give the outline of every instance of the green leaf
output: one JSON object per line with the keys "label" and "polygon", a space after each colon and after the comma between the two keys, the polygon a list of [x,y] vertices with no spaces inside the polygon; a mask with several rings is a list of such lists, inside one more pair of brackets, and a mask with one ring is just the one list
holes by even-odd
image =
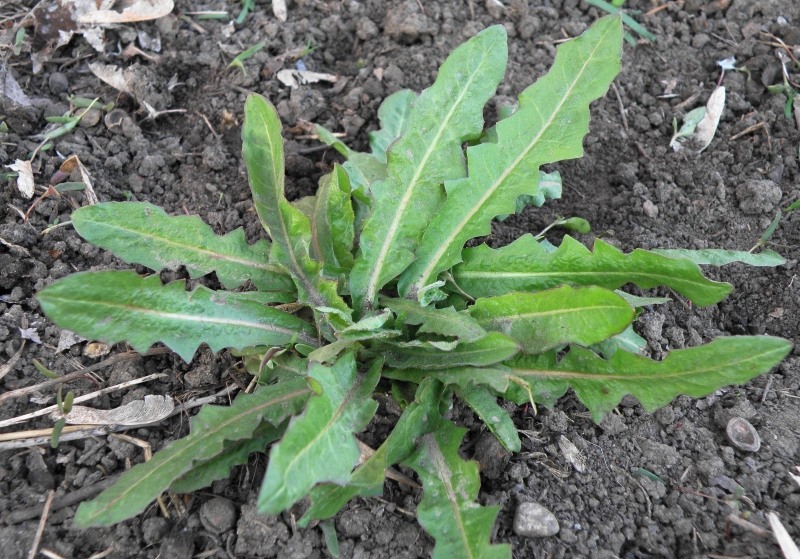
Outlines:
{"label": "green leaf", "polygon": [[[383,371],[383,377],[390,379],[418,384],[429,378],[440,382],[444,385],[465,388],[474,385],[487,386],[499,394],[505,394],[509,388],[509,382],[514,378],[511,369],[500,364],[488,367],[455,367],[438,370],[412,369],[396,369],[388,368]],[[513,401],[518,401],[515,397]]]}
{"label": "green leaf", "polygon": [[281,441],[272,447],[267,472],[259,494],[258,509],[265,514],[276,514],[288,508],[306,495],[317,483],[326,482],[346,484],[361,453],[353,434],[365,428],[377,409],[377,402],[370,398],[380,376],[380,361],[371,367],[366,375],[359,376],[353,352],[343,355],[331,368],[316,363],[311,365],[309,376],[319,384],[322,392],[311,397],[303,414],[293,419]]}
{"label": "green leaf", "polygon": [[589,350],[574,346],[559,363],[552,354],[532,357],[522,357],[506,363],[514,375],[529,382],[536,400],[550,406],[571,387],[598,423],[604,414],[613,409],[625,395],[630,394],[637,398],[649,413],[667,404],[680,393],[696,398],[703,397],[724,386],[744,383],[776,366],[791,350],[793,344],[781,338],[766,336],[737,336],[718,339],[706,345],[673,351],[661,362],[619,350],[608,361]]}
{"label": "green leaf", "polygon": [[176,480],[187,474],[195,464],[205,462],[218,456],[226,449],[226,441],[241,441],[250,438],[264,420],[277,426],[287,417],[300,409],[310,393],[304,379],[296,378],[290,381],[258,389],[254,394],[240,394],[229,407],[206,405],[191,421],[191,434],[156,453],[151,460],[137,465],[123,474],[116,483],[93,500],[81,504],[74,519],[75,525],[80,527],[107,526],[135,516],[141,512]]}
{"label": "green leaf", "polygon": [[483,106],[494,92],[504,73],[507,55],[505,29],[501,26],[493,26],[480,33],[453,51],[441,67],[435,83],[417,98],[409,119],[407,132],[392,145],[388,155],[388,175],[386,180],[372,185],[373,201],[372,214],[365,223],[360,242],[361,254],[357,259],[350,278],[350,287],[356,309],[371,310],[380,288],[399,275],[414,259],[414,250],[425,227],[438,210],[444,198],[443,181],[465,176],[466,172],[463,160],[462,142],[479,137],[483,123]]}
{"label": "green leaf", "polygon": [[418,450],[404,463],[417,473],[422,481],[424,490],[423,498],[417,508],[417,516],[420,523],[436,541],[433,553],[433,559],[470,558],[511,558],[511,549],[508,544],[496,545],[490,544],[492,529],[499,507],[481,507],[476,502],[480,481],[477,464],[473,461],[465,461],[459,455],[459,445],[466,429],[457,427],[448,420],[442,420],[437,431],[422,436],[418,443]]}
{"label": "green leaf", "polygon": [[234,467],[246,464],[251,454],[257,452],[265,452],[269,445],[280,438],[285,430],[287,421],[276,426],[264,421],[253,433],[252,437],[235,441],[225,441],[223,449],[219,454],[207,460],[196,462],[188,472],[171,483],[169,487],[170,491],[178,493],[190,493],[209,486],[215,481],[229,478]]}
{"label": "green leaf", "polygon": [[634,311],[626,301],[612,291],[597,287],[572,288],[568,285],[536,293],[510,293],[501,296],[478,299],[470,309],[470,313],[484,328],[502,332],[516,341],[525,353],[540,353],[567,343],[575,343],[587,346],[600,342],[623,331],[633,319]]}
{"label": "green leaf", "polygon": [[312,251],[315,258],[324,264],[325,270],[330,274],[334,275],[348,271],[353,266],[354,215],[351,203],[349,178],[341,166],[335,164],[332,173],[323,177],[316,195],[316,204],[311,222],[312,244]]}
{"label": "green leaf", "polygon": [[578,38],[559,45],[552,69],[519,96],[519,110],[496,125],[498,141],[467,147],[468,176],[446,182],[447,199],[428,225],[416,253],[417,258],[400,279],[398,286],[401,296],[412,298],[425,286],[435,281],[437,275],[460,261],[462,248],[469,239],[490,234],[492,220],[498,216],[514,213],[518,196],[536,194],[540,165],[583,156],[582,139],[588,131],[590,103],[605,94],[619,70],[622,44],[622,28],[618,17],[609,16],[598,21]]}
{"label": "green leaf", "polygon": [[529,235],[524,235],[506,247],[492,249],[485,245],[464,250],[464,263],[455,268],[454,276],[459,287],[474,297],[483,297],[503,294],[512,291],[539,291],[563,284],[582,285],[595,285],[614,290],[630,282],[644,289],[660,286],[667,286],[701,306],[717,303],[731,292],[732,286],[705,278],[697,265],[686,260],[670,258],[639,249],[627,254],[597,238],[593,252],[571,237],[565,236],[559,248],[551,254]]}
{"label": "green leaf", "polygon": [[354,151],[349,148],[330,131],[317,124],[316,131],[321,141],[332,147],[348,159],[342,166],[348,175],[354,195],[360,190],[361,195],[360,200],[365,203],[369,202],[367,195],[370,191],[371,185],[375,182],[386,178],[386,164],[373,155]]}
{"label": "green leaf", "polygon": [[765,250],[757,253],[720,249],[703,249],[699,250],[677,249],[653,249],[651,252],[672,258],[683,258],[699,265],[708,265],[721,266],[737,262],[753,266],[773,267],[785,264],[786,260],[777,253],[771,250]]}
{"label": "green leaf", "polygon": [[162,342],[188,362],[200,344],[205,342],[214,352],[224,348],[240,349],[259,345],[284,346],[295,340],[317,347],[316,330],[301,318],[267,306],[269,295],[258,292],[236,292],[214,291],[202,286],[187,293],[183,279],[163,286],[158,276],[140,277],[134,271],[78,272],[59,280],[38,293],[37,298],[42,308],[54,322],[87,338],[100,340],[110,344],[126,340],[137,352],[144,353],[156,342]]}
{"label": "green leaf", "polygon": [[453,306],[441,309],[431,306],[423,306],[415,301],[404,299],[381,298],[381,304],[392,310],[405,324],[421,326],[417,331],[420,334],[428,333],[457,338],[466,342],[477,340],[485,336],[486,332],[475,319],[465,312],[457,312]]}
{"label": "green leaf", "polygon": [[327,520],[320,523],[319,525],[323,533],[323,537],[329,554],[335,559],[339,559],[340,555],[340,551],[338,538],[335,526],[332,520]]}
{"label": "green leaf", "polygon": [[512,452],[519,452],[521,448],[521,442],[516,428],[507,411],[500,407],[497,402],[497,398],[483,387],[470,384],[465,387],[456,389],[455,393],[461,399],[477,414],[488,428],[496,437],[503,447]]}
{"label": "green leaf", "polygon": [[440,415],[439,408],[443,395],[443,385],[431,379],[422,381],[416,393],[415,399],[404,411],[385,442],[362,464],[354,471],[351,479],[347,485],[343,486],[329,484],[319,485],[311,491],[312,504],[297,524],[304,528],[311,520],[331,518],[348,502],[356,496],[373,496],[381,493],[387,468],[408,458],[415,449],[414,443],[420,436],[437,428]]}
{"label": "green leaf", "polygon": [[72,213],[72,224],[83,238],[95,245],[113,252],[116,256],[129,263],[143,265],[157,272],[184,265],[192,278],[215,272],[221,283],[228,289],[233,289],[250,279],[260,290],[294,292],[294,284],[281,268],[269,263],[269,244],[263,240],[248,246],[241,228],[220,237],[197,216],[168,216],[164,210],[147,202],[109,202],[82,207]]}
{"label": "green leaf", "polygon": [[242,132],[243,144],[243,154],[256,210],[263,225],[273,241],[271,253],[272,260],[281,265],[288,271],[298,288],[300,302],[308,304],[313,307],[334,307],[346,313],[351,311],[338,294],[336,282],[323,279],[320,275],[320,264],[310,257],[311,227],[309,219],[286,200],[284,192],[284,156],[280,120],[274,107],[261,95],[249,94],[245,106],[245,119]]}
{"label": "green leaf", "polygon": [[387,163],[387,153],[391,144],[406,132],[409,124],[413,106],[417,98],[417,94],[411,90],[405,89],[396,92],[388,96],[381,104],[378,110],[378,116],[382,129],[369,133],[369,140],[372,153],[374,157],[383,163]]}
{"label": "green leaf", "polygon": [[638,308],[644,307],[650,305],[657,305],[669,303],[672,299],[665,297],[643,297],[631,294],[621,290],[615,290],[615,293],[624,299],[631,307]]}
{"label": "green leaf", "polygon": [[505,360],[519,352],[519,347],[513,339],[499,332],[490,332],[484,337],[472,342],[459,343],[456,347],[450,350],[442,350],[435,347],[404,347],[390,342],[386,342],[377,346],[385,355],[387,364],[396,368],[440,369],[467,365],[474,366],[490,365]]}
{"label": "green leaf", "polygon": [[571,217],[557,222],[557,225],[562,228],[584,234],[588,234],[591,230],[591,227],[588,221],[582,218],[578,217]]}
{"label": "green leaf", "polygon": [[[547,173],[540,170],[539,175],[538,189],[535,195],[530,195],[526,194],[518,197],[516,201],[516,208],[514,213],[520,213],[526,207],[530,205],[537,207],[543,206],[547,200],[556,200],[561,198],[562,194],[562,179],[559,172]],[[503,222],[509,215],[499,216],[496,219]]]}
{"label": "green leaf", "polygon": [[611,358],[618,349],[624,350],[630,353],[642,354],[647,345],[647,341],[634,331],[632,325],[627,328],[622,332],[593,346],[607,359]]}

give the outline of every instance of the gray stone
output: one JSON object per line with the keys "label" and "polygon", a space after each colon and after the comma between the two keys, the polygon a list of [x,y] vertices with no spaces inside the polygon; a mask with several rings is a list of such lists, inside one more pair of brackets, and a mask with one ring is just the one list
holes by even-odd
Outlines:
{"label": "gray stone", "polygon": [[540,504],[533,502],[519,503],[516,511],[513,523],[513,530],[515,534],[525,537],[547,537],[552,536],[558,533],[560,528],[558,521],[554,514]]}
{"label": "gray stone", "polygon": [[479,437],[476,443],[474,457],[479,463],[482,474],[489,479],[499,479],[505,472],[511,456],[510,452],[501,445],[495,435],[488,431],[484,431]]}
{"label": "gray stone", "polygon": [[236,521],[236,509],[235,505],[226,499],[217,497],[209,500],[202,505],[200,512],[200,520],[204,527],[211,532],[216,534],[220,534],[232,529]]}
{"label": "gray stone", "polygon": [[731,443],[737,448],[744,451],[752,452],[756,452],[760,449],[761,441],[760,436],[750,422],[740,417],[734,417],[728,423],[726,429],[726,434]]}

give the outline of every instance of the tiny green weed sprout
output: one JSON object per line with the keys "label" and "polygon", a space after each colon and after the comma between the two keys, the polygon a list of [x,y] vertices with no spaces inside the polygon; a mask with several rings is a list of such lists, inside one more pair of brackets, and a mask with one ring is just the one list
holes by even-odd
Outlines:
{"label": "tiny green weed sprout", "polygon": [[[582,36],[559,46],[552,70],[520,94],[518,109],[484,131],[483,110],[504,74],[507,55],[505,28],[493,25],[454,50],[442,65],[435,83],[420,94],[402,90],[386,99],[379,112],[382,128],[370,135],[370,153],[355,152],[322,128],[319,135],[348,158],[321,179],[316,196],[291,203],[284,195],[284,150],[278,113],[268,101],[255,93],[246,99],[242,149],[256,212],[270,239],[249,245],[241,228],[221,237],[195,216],[170,216],[150,203],[103,203],[75,210],[71,219],[80,236],[128,261],[158,271],[183,265],[193,279],[214,271],[223,289],[187,288],[183,280],[163,285],[156,274],[144,278],[133,271],[83,272],[61,279],[37,294],[43,310],[60,326],[111,344],[124,340],[141,353],[160,341],[189,362],[200,345],[235,351],[259,382],[253,393],[240,393],[229,406],[206,405],[192,421],[190,434],[123,474],[113,486],[77,509],[77,526],[111,525],[140,513],[164,491],[191,492],[225,476],[252,453],[269,449],[269,462],[257,502],[261,513],[278,514],[306,502],[299,526],[333,517],[351,498],[380,494],[388,467],[401,464],[413,469],[423,487],[417,518],[435,540],[434,557],[511,557],[510,545],[490,542],[497,508],[476,503],[480,480],[477,464],[458,455],[465,429],[445,416],[456,399],[473,410],[506,449],[520,451],[518,430],[500,400],[551,406],[571,388],[597,422],[630,393],[650,412],[681,394],[702,397],[725,385],[744,383],[778,364],[793,347],[788,340],[767,336],[730,337],[673,352],[661,362],[641,356],[642,340],[631,328],[641,306],[665,300],[632,296],[619,289],[630,283],[646,289],[664,285],[699,306],[714,305],[730,293],[732,286],[705,278],[697,264],[683,256],[639,250],[626,254],[599,239],[591,250],[567,235],[558,247],[528,234],[501,248],[464,244],[490,233],[494,218],[517,212],[519,201],[538,206],[560,193],[560,181],[539,172],[541,165],[582,156],[591,103],[604,95],[619,71],[623,32],[619,17],[598,19]],[[363,463],[357,439],[376,414],[376,390],[393,396],[403,411],[391,433]],[[542,175],[548,190],[538,190]]]}

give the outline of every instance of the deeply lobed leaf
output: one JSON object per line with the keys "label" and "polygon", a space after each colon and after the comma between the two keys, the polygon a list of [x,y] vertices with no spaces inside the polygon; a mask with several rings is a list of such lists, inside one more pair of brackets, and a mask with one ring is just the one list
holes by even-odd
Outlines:
{"label": "deeply lobed leaf", "polygon": [[[506,363],[512,375],[529,382],[536,400],[550,406],[571,387],[598,422],[628,394],[635,396],[647,411],[652,411],[671,402],[674,397],[683,394],[696,398],[703,397],[724,386],[744,383],[759,375],[767,372],[783,360],[792,348],[791,342],[781,338],[766,336],[736,336],[717,339],[706,345],[672,351],[661,362],[620,350],[616,351],[610,359],[606,360],[589,350],[573,346],[563,359],[557,362],[553,353],[515,359]],[[518,393],[517,401],[525,399],[525,395]]]}
{"label": "deeply lobed leaf", "polygon": [[476,503],[480,480],[477,464],[473,461],[465,461],[459,455],[459,446],[466,429],[457,427],[448,420],[442,419],[437,430],[421,437],[417,444],[417,451],[404,463],[418,474],[423,484],[423,498],[417,508],[417,516],[420,523],[436,541],[433,554],[433,559],[468,558],[511,558],[511,548],[507,544],[491,545],[490,540],[494,522],[499,506],[483,507]]}
{"label": "deeply lobed leaf", "polygon": [[326,482],[341,484],[347,483],[360,454],[354,435],[365,427],[377,409],[377,403],[370,398],[380,376],[380,362],[371,367],[368,373],[359,377],[353,352],[341,356],[332,367],[312,363],[309,374],[318,392],[309,399],[303,414],[293,419],[281,441],[272,447],[267,471],[258,499],[259,511],[269,514],[278,514],[305,496],[317,483]]}
{"label": "deeply lobed leaf", "polygon": [[311,493],[312,504],[298,523],[303,527],[312,520],[332,517],[350,500],[356,496],[369,496],[379,494],[382,489],[387,468],[408,458],[415,449],[414,443],[420,436],[437,428],[440,415],[439,409],[443,397],[444,385],[432,379],[421,381],[413,402],[404,411],[384,443],[354,471],[347,485],[322,484],[314,488]]}
{"label": "deeply lobed leaf", "polygon": [[518,196],[536,195],[540,165],[577,157],[583,155],[582,138],[588,131],[590,103],[605,94],[619,70],[623,31],[618,17],[609,16],[598,21],[578,38],[559,45],[552,69],[519,96],[519,110],[497,123],[497,141],[467,147],[468,177],[450,177],[446,185],[447,199],[425,229],[425,233],[416,251],[416,259],[399,280],[399,294],[416,299],[424,287],[434,282],[440,272],[447,270],[460,261],[462,248],[469,239],[490,234],[492,221],[498,216],[514,213]]}
{"label": "deeply lobed leaf", "polygon": [[418,302],[405,299],[393,298],[381,299],[381,305],[389,308],[396,314],[403,323],[411,325],[419,325],[418,334],[430,333],[450,337],[454,337],[466,342],[478,340],[488,333],[469,313],[456,311],[454,307],[438,308],[431,306],[422,306]]}
{"label": "deeply lobed leaf", "polygon": [[38,293],[37,298],[43,310],[58,324],[88,338],[100,340],[110,344],[126,341],[137,351],[144,353],[155,343],[162,342],[188,362],[200,344],[205,342],[214,352],[226,348],[242,349],[249,346],[267,345],[284,346],[293,341],[318,346],[316,330],[307,322],[293,315],[267,306],[272,299],[261,292],[236,292],[212,291],[202,285],[187,293],[183,279],[163,286],[158,276],[141,277],[133,271],[77,272],[60,280]]}
{"label": "deeply lobed leaf", "polygon": [[464,263],[454,269],[454,277],[459,287],[475,297],[500,295],[513,291],[539,291],[564,284],[577,285],[595,285],[614,290],[630,282],[642,288],[666,286],[685,296],[698,305],[705,306],[718,302],[730,293],[732,286],[705,278],[696,264],[684,259],[674,259],[639,249],[627,254],[597,238],[593,252],[571,237],[565,236],[558,249],[551,253],[546,250],[528,234],[499,249],[492,249],[485,245],[464,250]]}
{"label": "deeply lobed leaf", "polygon": [[259,290],[285,292],[290,297],[295,291],[293,282],[281,267],[269,263],[269,243],[263,240],[251,245],[246,242],[243,229],[239,228],[225,235],[219,236],[197,216],[168,216],[164,210],[147,202],[109,202],[82,207],[72,213],[71,222],[82,237],[96,246],[109,250],[126,262],[143,265],[157,272],[166,269],[176,269],[183,264],[192,278],[215,272],[221,283],[228,289],[234,289],[251,279]]}

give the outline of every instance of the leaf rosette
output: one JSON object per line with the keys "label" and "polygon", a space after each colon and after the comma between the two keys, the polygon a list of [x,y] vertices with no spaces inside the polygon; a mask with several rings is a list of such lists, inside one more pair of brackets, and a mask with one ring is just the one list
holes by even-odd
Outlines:
{"label": "leaf rosette", "polygon": [[[622,251],[598,239],[591,250],[567,235],[556,248],[540,236],[525,235],[505,247],[464,246],[491,231],[492,223],[531,205],[537,207],[561,195],[560,175],[541,171],[540,166],[582,156],[582,142],[589,129],[591,103],[605,95],[620,68],[623,33],[618,16],[599,19],[582,36],[559,45],[552,70],[520,94],[518,109],[485,132],[482,111],[502,78],[508,54],[504,27],[489,27],[456,49],[445,61],[434,84],[419,94],[401,90],[386,99],[379,112],[381,129],[370,136],[371,153],[355,152],[320,127],[320,138],[347,158],[322,179],[316,196],[292,202],[285,197],[283,141],[278,113],[267,99],[252,93],[246,103],[242,147],[255,209],[269,239],[248,245],[241,230],[218,236],[197,217],[171,216],[148,203],[104,203],[76,210],[72,220],[79,234],[123,259],[158,272],[183,266],[192,280],[214,273],[223,290],[199,286],[188,292],[184,280],[163,285],[157,276],[141,277],[133,271],[83,272],[60,280],[38,293],[39,303],[51,319],[85,337],[112,343],[126,341],[139,352],[160,341],[189,362],[199,347],[236,350],[259,385],[254,394],[240,394],[229,407],[207,406],[193,419],[191,433],[122,475],[116,484],[77,510],[77,525],[109,525],[139,513],[164,490],[192,491],[220,478],[255,451],[269,451],[269,463],[257,504],[263,513],[277,514],[308,498],[311,502],[299,524],[330,518],[351,498],[379,494],[390,467],[401,463],[417,473],[424,494],[417,511],[421,524],[436,539],[434,557],[510,557],[510,546],[490,542],[497,509],[476,504],[480,478],[476,465],[458,455],[464,430],[443,417],[455,398],[476,413],[505,447],[517,452],[521,445],[513,419],[499,401],[553,405],[570,388],[597,421],[630,393],[650,412],[681,393],[700,398],[726,385],[744,383],[778,364],[792,348],[790,341],[768,336],[731,337],[673,352],[660,362],[641,354],[646,342],[633,329],[643,306],[667,303],[669,299],[637,296],[620,290],[630,283],[641,289],[664,287],[702,307],[720,302],[733,287],[704,277],[700,265],[740,262],[763,266],[783,262],[775,253],[752,254],[734,251]],[[357,437],[377,412],[376,389],[390,393],[403,411],[391,434],[371,453],[364,453]],[[559,223],[585,228],[585,222],[567,219]]]}

